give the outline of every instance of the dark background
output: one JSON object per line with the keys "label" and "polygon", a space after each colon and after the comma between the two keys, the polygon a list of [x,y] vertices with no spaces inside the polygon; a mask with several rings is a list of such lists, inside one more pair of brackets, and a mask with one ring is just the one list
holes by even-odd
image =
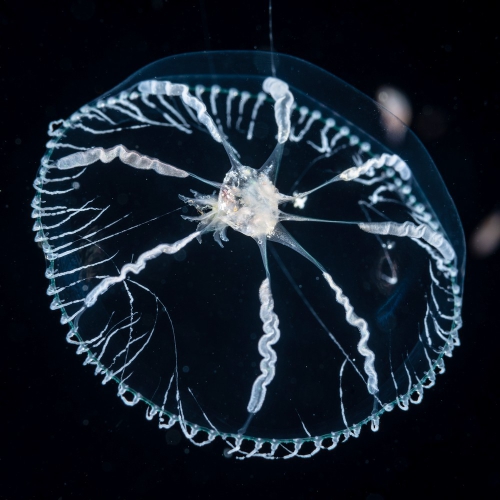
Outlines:
{"label": "dark background", "polygon": [[[218,498],[225,494],[240,498],[353,498],[370,499],[397,498],[482,497],[499,493],[498,451],[499,379],[499,253],[483,258],[467,257],[462,347],[456,349],[436,387],[426,392],[422,405],[384,416],[378,434],[364,429],[359,437],[310,459],[272,462],[255,459],[241,462],[223,458],[221,441],[199,450],[183,438],[176,444],[168,443],[164,434],[144,418],[144,405],[128,409],[117,399],[115,385],[101,386],[101,381],[65,341],[66,327],[59,325],[59,314],[49,310],[42,253],[33,242],[30,202],[34,194],[32,184],[45,146],[48,121],[67,116],[150,62],[173,54],[202,50],[269,48],[267,0],[237,1],[230,8],[209,0],[124,2],[87,0],[29,3],[0,1],[0,212],[1,216],[0,391],[0,499]],[[327,7],[311,0],[296,6],[276,0],[273,9],[275,49],[321,66],[372,97],[380,84],[392,84],[406,92],[414,107],[414,128],[433,157],[459,210],[467,241],[483,219],[498,206],[499,192],[499,31],[487,2],[328,2]]]}

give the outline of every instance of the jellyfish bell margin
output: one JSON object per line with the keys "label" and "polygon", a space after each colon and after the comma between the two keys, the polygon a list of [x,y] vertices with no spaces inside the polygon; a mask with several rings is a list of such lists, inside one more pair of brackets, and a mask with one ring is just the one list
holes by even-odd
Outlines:
{"label": "jellyfish bell margin", "polygon": [[387,140],[383,124],[388,112],[344,82],[305,61],[288,56],[255,51],[194,53],[170,57],[147,66],[110,92],[49,127],[49,142],[34,184],[36,192],[33,202],[36,237],[46,255],[51,309],[61,311],[61,322],[69,326],[68,340],[104,380],[117,382],[119,396],[128,406],[145,401],[147,419],[155,419],[163,430],[178,424],[188,440],[201,447],[220,437],[228,444],[228,456],[274,458],[308,457],[359,434],[364,424],[377,431],[382,415],[397,406],[404,410],[422,400],[424,389],[435,385],[437,373],[444,372],[444,360],[458,344],[465,254],[462,228],[455,207],[428,153],[409,130],[396,143]]}

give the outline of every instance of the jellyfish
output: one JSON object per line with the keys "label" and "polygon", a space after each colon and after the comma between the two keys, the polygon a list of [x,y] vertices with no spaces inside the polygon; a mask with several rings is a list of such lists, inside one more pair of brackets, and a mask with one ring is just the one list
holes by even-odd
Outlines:
{"label": "jellyfish", "polygon": [[238,458],[307,458],[359,435],[364,425],[377,432],[382,415],[398,407],[405,411],[422,400],[424,389],[432,387],[445,368],[444,361],[459,344],[465,253],[461,224],[451,198],[426,150],[408,129],[398,142],[386,143],[386,110],[347,84],[314,65],[287,55],[251,51],[194,53],[165,58],[142,69],[114,89],[64,119],[50,123],[47,150],[36,177],[33,210],[35,238],[46,256],[47,292],[68,331],[66,339],[106,383],[116,382],[118,395],[126,405],[145,404],[147,420],[156,420],[161,430],[177,425],[189,441],[200,447],[219,439],[226,443],[226,455]]}

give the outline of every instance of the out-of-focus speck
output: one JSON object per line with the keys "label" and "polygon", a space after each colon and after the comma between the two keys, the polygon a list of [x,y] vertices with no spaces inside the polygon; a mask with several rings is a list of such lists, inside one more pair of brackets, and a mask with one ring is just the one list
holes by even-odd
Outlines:
{"label": "out-of-focus speck", "polygon": [[408,127],[411,123],[413,114],[411,104],[407,96],[402,92],[391,86],[385,85],[376,90],[376,101],[384,107],[380,109],[382,123],[386,132],[388,140],[394,144],[400,143],[404,138]]}
{"label": "out-of-focus speck", "polygon": [[472,255],[478,258],[484,258],[489,256],[495,252],[500,245],[500,211],[496,209],[483,219],[470,237],[469,244]]}
{"label": "out-of-focus speck", "polygon": [[444,110],[430,105],[425,105],[423,108],[421,113],[416,116],[415,121],[415,130],[420,139],[424,141],[430,141],[435,140],[443,136],[446,132],[448,128],[448,116]]}

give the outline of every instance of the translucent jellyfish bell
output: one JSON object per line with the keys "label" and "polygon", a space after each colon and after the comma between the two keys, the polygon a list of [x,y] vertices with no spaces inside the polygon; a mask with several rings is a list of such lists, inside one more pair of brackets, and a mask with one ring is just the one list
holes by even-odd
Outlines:
{"label": "translucent jellyfish bell", "polygon": [[147,403],[147,419],[157,419],[161,429],[178,424],[187,438],[200,446],[222,437],[233,456],[274,458],[311,455],[358,434],[366,423],[376,432],[381,415],[397,406],[404,410],[421,401],[424,389],[432,386],[458,342],[465,252],[462,229],[455,207],[428,153],[409,130],[396,145],[387,146],[381,107],[345,83],[307,62],[289,56],[257,52],[214,52],[174,56],[145,67],[109,93],[49,127],[50,140],[35,182],[34,211],[36,238],[46,255],[52,309],[59,310],[69,329],[67,339],[106,382],[117,382],[119,395],[126,404]]}

